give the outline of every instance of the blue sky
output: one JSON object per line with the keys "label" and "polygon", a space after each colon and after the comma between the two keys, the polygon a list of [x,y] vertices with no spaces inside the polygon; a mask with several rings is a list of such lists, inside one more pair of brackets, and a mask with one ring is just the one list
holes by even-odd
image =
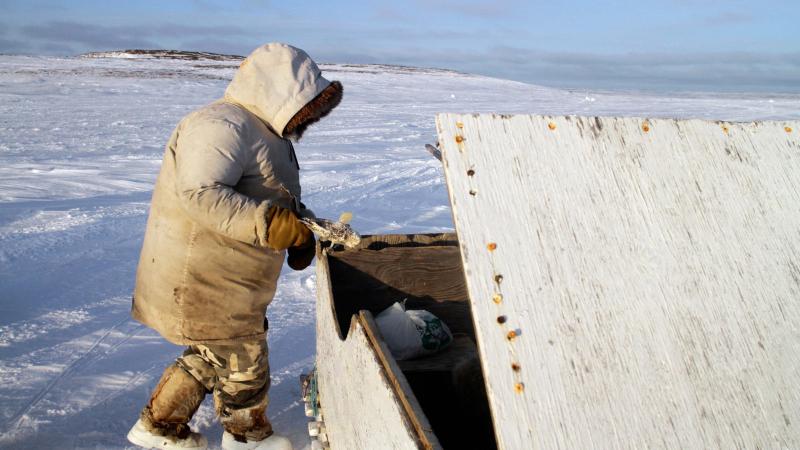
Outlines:
{"label": "blue sky", "polygon": [[319,62],[385,63],[447,68],[547,85],[577,88],[668,89],[800,92],[800,1],[756,0],[549,1],[416,0],[403,2],[229,0],[123,1],[76,0],[72,1],[4,0],[0,6],[0,53],[73,55],[88,51],[130,48],[168,48],[244,54],[264,42],[284,41],[305,49]]}

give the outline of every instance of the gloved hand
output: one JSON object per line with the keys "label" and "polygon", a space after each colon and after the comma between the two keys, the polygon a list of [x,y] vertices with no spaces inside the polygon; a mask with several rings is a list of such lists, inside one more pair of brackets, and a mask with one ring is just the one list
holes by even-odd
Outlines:
{"label": "gloved hand", "polygon": [[315,214],[312,210],[307,208],[307,207],[303,202],[299,202],[299,207],[298,216],[304,218],[308,218],[312,219],[317,218]]}
{"label": "gloved hand", "polygon": [[315,241],[312,234],[312,237],[308,245],[297,247],[292,247],[288,248],[287,264],[294,270],[302,270],[308,267],[314,259],[316,250]]}
{"label": "gloved hand", "polygon": [[277,250],[283,250],[292,247],[304,247],[310,244],[313,249],[314,239],[313,233],[303,224],[298,219],[297,214],[288,209],[274,205],[269,208],[267,215],[267,245],[271,248]]}

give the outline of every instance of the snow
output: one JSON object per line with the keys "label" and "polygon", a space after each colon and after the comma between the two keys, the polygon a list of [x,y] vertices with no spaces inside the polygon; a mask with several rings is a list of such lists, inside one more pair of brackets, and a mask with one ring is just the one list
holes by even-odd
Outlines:
{"label": "snow", "polygon": [[[184,114],[221,96],[237,65],[229,61],[183,61],[149,58],[67,58],[0,56],[0,380],[0,448],[46,448],[58,441],[61,448],[127,448],[125,436],[162,371],[182,350],[129,318],[130,297],[153,184],[168,134]],[[353,227],[363,234],[398,232],[418,233],[453,229],[441,166],[423,147],[435,141],[434,114],[438,112],[490,112],[698,118],[734,121],[800,119],[800,95],[684,93],[665,94],[568,91],[446,71],[387,66],[322,65],[327,77],[341,80],[345,88],[344,102],[327,118],[312,127],[297,147],[305,201],[320,217],[337,218],[342,211],[354,212]],[[278,432],[288,434],[299,449],[308,445],[298,378],[314,364],[314,268],[295,273],[285,266],[276,298],[269,310],[272,383],[269,416]],[[192,423],[218,445],[221,433],[208,398]]]}

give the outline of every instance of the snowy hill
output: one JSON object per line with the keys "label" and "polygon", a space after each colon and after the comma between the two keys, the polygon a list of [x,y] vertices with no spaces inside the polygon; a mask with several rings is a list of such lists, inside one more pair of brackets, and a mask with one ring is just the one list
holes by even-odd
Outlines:
{"label": "snowy hill", "polygon": [[[57,441],[61,448],[125,448],[125,435],[162,370],[181,350],[129,319],[130,296],[152,188],[167,138],[182,115],[221,96],[238,63],[234,58],[129,57],[59,58],[0,56],[0,324],[0,448],[47,448]],[[341,80],[345,88],[344,102],[327,118],[311,128],[298,147],[305,202],[322,217],[337,217],[343,211],[354,211],[353,226],[363,233],[450,231],[452,222],[440,164],[425,151],[422,144],[435,142],[435,112],[479,112],[688,117],[739,121],[800,118],[800,96],[713,94],[662,95],[561,90],[441,70],[368,65],[325,64],[321,67],[329,78]],[[297,377],[312,366],[314,355],[314,268],[297,273],[286,268],[270,312],[270,355],[273,377],[269,414],[277,430],[290,434],[299,449],[307,443]],[[208,399],[193,422],[217,444],[222,431],[214,420],[212,403]]]}
{"label": "snowy hill", "polygon": [[[192,51],[162,50],[128,49],[130,50],[91,52],[79,55],[80,58],[99,59],[152,59],[194,61],[229,61],[239,63],[245,58],[244,56]],[[319,66],[324,70],[334,70],[347,72],[366,73],[458,73],[458,72],[444,69],[422,68],[398,65],[378,64],[332,64],[320,63]],[[212,66],[220,69],[221,65]]]}
{"label": "snowy hill", "polygon": [[152,58],[159,59],[194,60],[233,61],[240,61],[244,59],[244,56],[192,51],[162,50],[128,49],[130,50],[92,52],[83,54],[79,57],[86,58],[108,58],[141,59]]}

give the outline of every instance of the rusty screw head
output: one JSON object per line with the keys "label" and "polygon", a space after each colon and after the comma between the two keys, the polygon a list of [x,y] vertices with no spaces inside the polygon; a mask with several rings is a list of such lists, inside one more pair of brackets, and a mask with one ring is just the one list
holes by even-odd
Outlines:
{"label": "rusty screw head", "polygon": [[518,372],[522,369],[521,368],[520,364],[519,364],[515,362],[511,364],[511,367],[514,372]]}
{"label": "rusty screw head", "polygon": [[488,244],[487,243],[487,248],[489,251],[493,251],[497,249],[497,244],[493,242]]}
{"label": "rusty screw head", "polygon": [[499,316],[498,315],[497,320],[498,324],[503,324],[507,321],[507,317],[503,315]]}
{"label": "rusty screw head", "polygon": [[461,143],[463,143],[465,139],[464,137],[460,135],[456,135],[455,137],[455,141],[460,144]]}
{"label": "rusty screw head", "polygon": [[456,122],[457,129],[458,128],[463,128],[464,126],[463,122]]}
{"label": "rusty screw head", "polygon": [[642,130],[646,133],[650,131],[650,127],[649,123],[646,122],[642,124]]}
{"label": "rusty screw head", "polygon": [[787,133],[791,133],[793,131],[791,127],[790,126],[786,126],[784,129]]}
{"label": "rusty screw head", "polygon": [[508,340],[512,340],[516,338],[517,336],[517,332],[514,330],[512,330],[507,333],[507,338]]}
{"label": "rusty screw head", "polygon": [[524,384],[520,382],[519,382],[515,384],[514,388],[517,393],[521,394],[524,390]]}
{"label": "rusty screw head", "polygon": [[553,122],[551,122],[548,124],[548,128],[551,130],[555,130],[557,127],[555,123]]}
{"label": "rusty screw head", "polygon": [[493,302],[497,304],[498,304],[502,303],[503,299],[503,298],[502,294],[496,293],[495,293],[492,298]]}

